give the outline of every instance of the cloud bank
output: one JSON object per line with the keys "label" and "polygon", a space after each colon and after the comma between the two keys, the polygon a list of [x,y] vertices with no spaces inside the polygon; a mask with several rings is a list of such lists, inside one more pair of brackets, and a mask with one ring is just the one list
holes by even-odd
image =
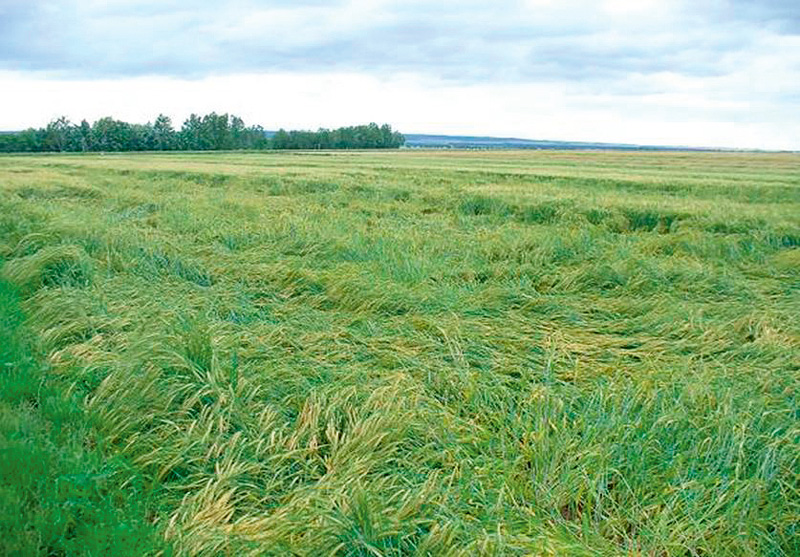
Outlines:
{"label": "cloud bank", "polygon": [[408,76],[433,88],[457,88],[461,91],[498,87],[499,101],[527,87],[562,96],[565,110],[626,112],[627,117],[670,123],[712,122],[773,127],[775,132],[800,149],[800,137],[777,128],[795,122],[800,91],[800,4],[795,0],[705,0],[699,3],[680,0],[514,0],[502,3],[473,0],[450,2],[340,0],[261,1],[241,0],[235,2],[159,0],[82,0],[52,1],[6,0],[0,5],[0,71],[27,78],[68,81],[164,79],[198,81],[245,75],[358,75],[389,83]]}

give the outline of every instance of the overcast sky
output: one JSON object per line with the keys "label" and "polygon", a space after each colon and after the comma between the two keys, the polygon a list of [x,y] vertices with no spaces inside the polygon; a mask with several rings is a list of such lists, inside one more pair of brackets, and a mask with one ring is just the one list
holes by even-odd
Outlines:
{"label": "overcast sky", "polygon": [[109,116],[144,123],[163,111],[179,125],[192,112],[229,112],[268,129],[333,127],[372,121],[387,122],[403,132],[490,135],[527,138],[790,149],[800,149],[800,0],[579,0],[459,1],[194,0],[0,0],[0,130],[40,126],[63,114],[75,121]]}

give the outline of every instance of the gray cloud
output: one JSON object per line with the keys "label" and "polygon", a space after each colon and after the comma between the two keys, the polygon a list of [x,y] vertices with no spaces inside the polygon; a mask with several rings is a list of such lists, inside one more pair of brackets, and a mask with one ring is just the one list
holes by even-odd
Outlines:
{"label": "gray cloud", "polygon": [[536,82],[595,83],[603,90],[612,90],[628,76],[667,73],[694,78],[716,78],[736,71],[758,50],[754,44],[766,34],[791,35],[800,31],[800,4],[795,0],[714,0],[699,7],[683,1],[651,3],[652,9],[627,10],[618,2],[568,1],[560,2],[514,1],[501,4],[486,1],[430,2],[265,1],[248,0],[220,5],[217,1],[125,0],[109,4],[95,0],[73,0],[59,3],[31,0],[5,0],[0,7],[0,69],[50,72],[69,78],[152,75],[198,77],[230,73],[284,71],[308,72],[338,70],[388,74],[410,72],[461,83],[502,82]]}
{"label": "gray cloud", "polygon": [[775,31],[791,34],[796,34],[800,32],[800,4],[794,0],[731,0],[729,7],[733,17],[768,25]]}

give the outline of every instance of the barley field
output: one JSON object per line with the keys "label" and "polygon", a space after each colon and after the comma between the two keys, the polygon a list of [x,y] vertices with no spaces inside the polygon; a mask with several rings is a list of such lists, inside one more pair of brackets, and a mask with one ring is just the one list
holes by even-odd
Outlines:
{"label": "barley field", "polygon": [[0,553],[30,555],[304,555],[381,556],[495,555],[800,556],[800,154],[525,151],[474,152],[406,151],[366,152],[1,156],[0,165]]}

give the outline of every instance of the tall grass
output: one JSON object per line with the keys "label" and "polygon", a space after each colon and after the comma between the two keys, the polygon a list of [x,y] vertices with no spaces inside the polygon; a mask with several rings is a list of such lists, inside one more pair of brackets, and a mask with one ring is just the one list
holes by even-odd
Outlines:
{"label": "tall grass", "polygon": [[[60,424],[41,400],[56,400],[69,426],[39,429],[27,444],[88,481],[68,501],[90,501],[95,511],[76,511],[65,540],[82,540],[76,531],[97,532],[97,548],[118,539],[123,552],[158,551],[167,542],[178,554],[357,555],[798,555],[800,456],[800,294],[800,159],[790,155],[559,153],[399,153],[26,157],[0,157],[0,253],[7,261],[1,275],[14,288],[11,331],[30,330],[32,340],[2,356],[12,365],[4,412]],[[45,553],[55,546],[77,551],[81,542],[57,546],[29,534],[61,519],[32,511],[6,528],[5,542]],[[21,485],[36,485],[37,499],[14,495],[14,508],[64,507],[58,472],[36,468]],[[132,529],[125,538],[112,519],[93,529],[100,516],[123,516]]]}
{"label": "tall grass", "polygon": [[0,553],[7,555],[142,555],[162,552],[168,547],[146,516],[155,508],[150,483],[123,458],[102,450],[87,417],[81,400],[69,392],[69,384],[51,377],[38,357],[26,331],[17,290],[6,281],[0,282]]}

